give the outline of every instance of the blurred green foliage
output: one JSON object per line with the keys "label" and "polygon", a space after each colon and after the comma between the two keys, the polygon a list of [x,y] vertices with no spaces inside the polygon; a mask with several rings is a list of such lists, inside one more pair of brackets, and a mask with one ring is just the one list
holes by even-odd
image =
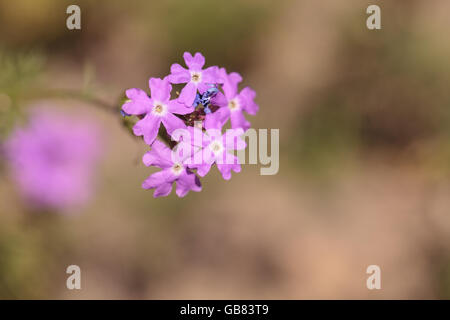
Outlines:
{"label": "blurred green foliage", "polygon": [[22,115],[20,108],[20,99],[27,95],[37,83],[42,72],[45,60],[42,53],[34,51],[26,52],[10,52],[6,50],[0,50],[0,135],[0,139],[5,137]]}

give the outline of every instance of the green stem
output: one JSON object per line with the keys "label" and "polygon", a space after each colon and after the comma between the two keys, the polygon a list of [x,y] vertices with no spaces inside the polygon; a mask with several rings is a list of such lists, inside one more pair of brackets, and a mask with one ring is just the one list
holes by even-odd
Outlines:
{"label": "green stem", "polygon": [[64,89],[50,90],[41,90],[34,92],[28,92],[25,97],[29,99],[50,98],[65,98],[83,101],[99,107],[108,112],[118,113],[118,108],[88,94],[82,92]]}

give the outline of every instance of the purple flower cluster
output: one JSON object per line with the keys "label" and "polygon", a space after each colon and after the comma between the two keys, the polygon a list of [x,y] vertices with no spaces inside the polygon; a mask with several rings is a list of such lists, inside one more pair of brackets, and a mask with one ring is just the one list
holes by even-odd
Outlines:
{"label": "purple flower cluster", "polygon": [[67,210],[84,204],[91,197],[93,189],[92,176],[95,169],[95,165],[101,153],[100,149],[99,132],[96,126],[85,121],[39,108],[34,110],[26,127],[16,129],[10,136],[4,146],[6,155],[12,175],[27,203],[37,208]]}
{"label": "purple flower cluster", "polygon": [[[171,66],[169,75],[164,78],[150,78],[149,83],[151,96],[142,90],[135,88],[126,91],[127,100],[122,107],[122,113],[126,116],[136,115],[140,120],[133,126],[133,131],[136,136],[143,136],[144,140],[152,149],[143,156],[143,161],[146,166],[154,166],[162,169],[147,178],[141,186],[145,189],[155,189],[154,197],[170,195],[173,183],[176,182],[176,194],[182,198],[190,191],[201,191],[201,185],[198,176],[204,177],[209,171],[212,165],[216,164],[224,179],[231,179],[231,171],[239,172],[241,168],[237,157],[229,152],[247,147],[240,137],[250,126],[243,113],[255,115],[260,107],[254,102],[255,92],[247,86],[238,92],[238,85],[243,79],[237,72],[227,73],[226,69],[215,66],[204,68],[205,62],[204,56],[197,52],[193,57],[188,51],[183,55],[187,68],[175,63]],[[168,139],[178,142],[171,148],[156,138],[158,134],[168,134]],[[172,93],[172,84],[185,84],[178,96]],[[222,134],[222,129],[229,119],[232,127]],[[162,123],[166,131],[160,129]]]}

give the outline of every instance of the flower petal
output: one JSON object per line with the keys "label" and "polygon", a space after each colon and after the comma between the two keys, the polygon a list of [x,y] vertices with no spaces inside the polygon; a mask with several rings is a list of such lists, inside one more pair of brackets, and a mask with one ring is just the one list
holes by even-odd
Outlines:
{"label": "flower petal", "polygon": [[171,69],[171,74],[167,77],[169,81],[170,82],[176,84],[189,82],[191,78],[190,73],[189,71],[178,64],[172,64]]}
{"label": "flower petal", "polygon": [[181,91],[179,98],[178,97],[179,102],[183,103],[188,107],[192,106],[196,96],[197,88],[196,84],[192,82],[189,82]]}
{"label": "flower petal", "polygon": [[[229,180],[231,177],[231,169],[235,172],[240,172],[241,170],[241,166],[238,161],[237,157],[229,154],[229,156],[227,156],[227,160],[226,163],[220,164],[218,162],[217,167],[220,172],[221,172],[222,176],[225,180]],[[230,162],[229,158],[230,159],[232,160]]]}
{"label": "flower petal", "polygon": [[160,125],[161,121],[161,117],[156,117],[151,114],[147,114],[146,116],[135,124],[133,128],[133,131],[136,136],[144,136],[144,141],[149,145],[151,145],[155,139],[157,135]]}
{"label": "flower petal", "polygon": [[149,83],[149,88],[150,86],[152,100],[155,100],[163,103],[168,101],[170,98],[170,93],[172,89],[172,87],[169,82],[168,78],[161,79],[159,78],[150,78]]}
{"label": "flower petal", "polygon": [[155,189],[155,191],[153,195],[155,198],[163,196],[166,196],[171,193],[173,181],[168,181],[167,176],[167,170],[162,170],[151,175],[143,182],[142,187],[144,189]]}
{"label": "flower petal", "polygon": [[185,129],[186,127],[185,123],[181,119],[174,115],[169,112],[165,115],[165,116],[161,118],[164,125],[166,129],[169,134],[172,134],[174,130],[179,129]]}
{"label": "flower petal", "polygon": [[196,127],[188,126],[187,127],[186,135],[183,138],[185,143],[190,143],[190,145],[197,147],[202,148],[208,145],[210,140],[208,136],[204,134],[204,132],[200,129]]}
{"label": "flower petal", "polygon": [[150,99],[147,94],[142,90],[137,88],[133,88],[126,91],[126,95],[130,100],[123,104],[122,110],[128,114],[137,115],[145,114],[149,111],[151,107],[151,103]]}
{"label": "flower petal", "polygon": [[180,103],[177,98],[173,100],[170,100],[168,104],[168,108],[169,112],[182,115],[190,113],[194,111],[194,108],[192,107],[187,107],[184,103]]}
{"label": "flower petal", "polygon": [[190,70],[199,71],[202,69],[205,63],[205,59],[203,55],[200,53],[199,52],[195,53],[194,57],[192,57],[191,53],[187,52],[186,51],[183,55],[186,65],[188,66]]}
{"label": "flower petal", "polygon": [[142,188],[147,189],[157,188],[157,187],[166,183],[168,183],[167,176],[167,170],[161,170],[150,175],[142,184]]}
{"label": "flower petal", "polygon": [[255,115],[259,110],[259,106],[254,101],[256,94],[256,92],[249,87],[245,87],[239,94],[239,98],[241,102],[241,104],[244,110],[248,113],[252,115]]}
{"label": "flower petal", "polygon": [[173,182],[168,182],[158,186],[155,190],[153,195],[154,197],[154,198],[167,196],[171,193],[172,189]]}
{"label": "flower petal", "polygon": [[228,100],[223,93],[219,92],[211,99],[211,104],[217,106],[223,107],[227,107],[228,105]]}
{"label": "flower petal", "polygon": [[202,150],[202,164],[207,164],[212,165],[216,160],[216,158],[214,154],[210,149],[211,148],[207,147]]}
{"label": "flower petal", "polygon": [[197,192],[201,191],[201,184],[199,178],[193,173],[189,171],[186,171],[186,173],[181,174],[177,180],[176,181],[176,193],[179,197],[183,197],[191,190]]}
{"label": "flower petal", "polygon": [[219,68],[216,66],[211,66],[213,67],[209,67],[202,71],[202,82],[206,84],[213,84],[222,83],[223,81],[221,76],[220,75]]}
{"label": "flower petal", "polygon": [[229,150],[241,150],[246,148],[246,142],[240,137],[244,134],[244,130],[241,128],[237,128],[239,129],[227,129],[224,135],[223,136],[223,140],[222,142],[226,149]]}
{"label": "flower petal", "polygon": [[197,170],[197,174],[202,177],[203,177],[209,172],[211,168],[211,164],[205,163],[204,164],[198,165],[195,167]]}
{"label": "flower petal", "polygon": [[222,127],[226,122],[230,116],[230,110],[227,108],[219,108],[216,112],[206,115],[204,125],[205,129],[209,130],[210,129],[217,129],[222,128]]}
{"label": "flower petal", "polygon": [[236,110],[238,111],[231,112],[231,117],[230,115],[231,123],[231,127],[234,129],[242,128],[245,132],[249,127],[250,129],[250,124],[245,118],[242,111],[240,110]]}
{"label": "flower petal", "polygon": [[232,99],[236,96],[238,88],[238,83],[242,82],[242,78],[239,73],[232,72],[225,77],[225,80],[223,86],[224,93],[228,100]]}
{"label": "flower petal", "polygon": [[153,165],[162,168],[170,168],[173,164],[171,156],[171,149],[162,142],[156,139],[151,146],[151,150],[145,153],[143,157],[143,163],[147,166]]}

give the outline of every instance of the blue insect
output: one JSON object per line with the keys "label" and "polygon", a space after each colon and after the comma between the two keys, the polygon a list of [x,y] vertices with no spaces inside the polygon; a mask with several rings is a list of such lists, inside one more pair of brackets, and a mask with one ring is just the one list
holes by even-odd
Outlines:
{"label": "blue insect", "polygon": [[211,87],[206,90],[203,94],[197,93],[193,104],[193,107],[197,107],[201,103],[204,107],[204,112],[207,114],[211,113],[211,110],[209,109],[210,103],[211,105],[211,100],[219,91],[216,86],[212,85],[211,86]]}

